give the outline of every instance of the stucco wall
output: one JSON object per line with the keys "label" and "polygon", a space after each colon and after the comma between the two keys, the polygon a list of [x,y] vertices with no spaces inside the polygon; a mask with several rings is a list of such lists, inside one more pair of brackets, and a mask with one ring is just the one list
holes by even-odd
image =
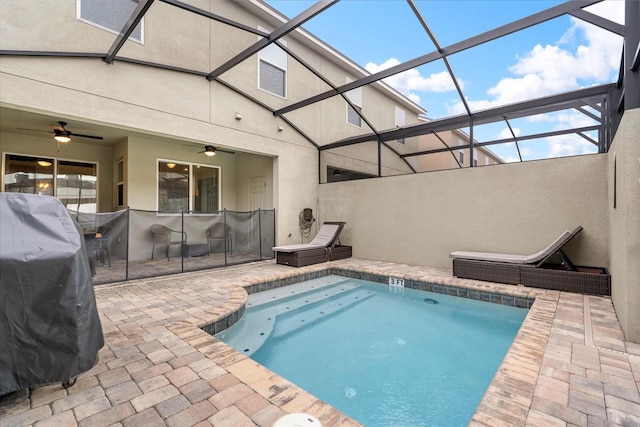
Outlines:
{"label": "stucco wall", "polygon": [[[126,204],[141,209],[155,209],[154,189],[156,185],[155,159],[159,157],[196,162],[200,161],[177,154],[159,141],[170,139],[179,145],[182,141],[228,148],[271,157],[271,203],[277,210],[277,241],[282,244],[295,243],[289,236],[298,234],[298,213],[305,207],[316,207],[318,175],[318,152],[315,146],[270,111],[235,93],[217,82],[210,82],[202,77],[117,61],[109,65],[98,59],[70,58],[3,57],[0,63],[0,105],[7,108],[38,112],[67,120],[90,122],[132,132],[124,150],[116,156],[125,158]],[[122,56],[209,72],[258,39],[257,36],[157,2],[145,18],[144,44],[128,41],[120,52]],[[13,0],[1,2],[2,34],[0,48],[11,50],[106,52],[116,38],[114,34],[77,20],[75,2],[65,3]],[[258,89],[258,56],[254,55],[221,77],[275,109],[295,101],[329,88],[292,59],[288,59],[287,100]],[[371,131],[346,124],[346,105],[340,96],[329,100],[292,112],[286,115],[320,143]],[[337,57],[322,56],[302,43],[293,33],[284,38],[291,47],[301,48],[299,54],[337,85],[345,84],[347,76],[357,77],[350,65],[337,66]],[[403,104],[402,98],[388,97],[391,92],[366,87],[362,97],[370,120],[380,129],[394,126],[394,106]],[[231,1],[196,0],[189,3],[256,28],[260,25],[272,30],[278,23],[263,21],[270,18],[249,13],[250,6]],[[223,167],[223,207],[234,209],[245,205],[246,187],[241,181],[246,175],[227,175],[228,167]],[[50,25],[67,29],[44,36],[25,24],[34,18],[48,16]],[[404,105],[408,124],[417,120],[417,112]],[[112,192],[101,206],[102,210],[113,210]],[[395,171],[399,162],[395,157],[388,161]],[[109,174],[113,168],[113,158],[108,166]],[[235,120],[236,113],[242,114],[242,120]]]}
{"label": "stucco wall", "polygon": [[355,257],[451,269],[450,252],[457,250],[485,251],[524,254],[534,253],[546,246],[563,231],[582,224],[584,231],[566,246],[566,252],[576,264],[608,267],[608,223],[607,214],[606,155],[585,156],[494,166],[445,171],[319,185],[320,221],[337,220],[348,222],[341,241],[352,246]]}
{"label": "stucco wall", "polygon": [[609,221],[610,246],[609,255],[609,267],[612,277],[612,297],[617,315],[627,340],[640,343],[640,109],[626,111],[608,155],[607,173],[608,177],[608,197],[607,210]]}

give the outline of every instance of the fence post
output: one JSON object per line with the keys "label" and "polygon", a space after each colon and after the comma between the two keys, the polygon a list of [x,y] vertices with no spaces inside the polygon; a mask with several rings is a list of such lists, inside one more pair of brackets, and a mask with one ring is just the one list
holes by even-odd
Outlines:
{"label": "fence post", "polygon": [[127,206],[127,213],[126,230],[125,251],[126,255],[125,260],[125,280],[129,280],[129,249],[130,227],[130,208],[131,207]]}
{"label": "fence post", "polygon": [[261,208],[259,208],[258,211],[258,216],[259,236],[259,258],[261,262],[262,260],[262,226],[261,228],[262,221],[261,212]]}
{"label": "fence post", "polygon": [[226,208],[223,208],[223,214],[224,234],[224,264],[226,267],[228,263],[227,254],[227,241],[228,237],[227,232],[227,212]]}
{"label": "fence post", "polygon": [[[180,248],[181,262],[181,272],[184,272],[184,264],[185,248],[187,243],[185,238],[181,236],[182,243]],[[184,208],[181,208],[181,232],[183,233],[185,232],[184,225]],[[184,237],[184,234],[180,235]]]}

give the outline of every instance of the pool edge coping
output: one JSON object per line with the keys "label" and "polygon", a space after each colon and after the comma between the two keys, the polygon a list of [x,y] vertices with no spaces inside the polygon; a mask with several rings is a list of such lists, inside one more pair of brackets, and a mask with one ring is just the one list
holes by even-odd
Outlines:
{"label": "pool edge coping", "polygon": [[[416,283],[428,283],[440,287],[441,293],[451,295],[451,289],[473,292],[510,298],[519,298],[531,300],[527,307],[529,311],[476,409],[469,425],[504,424],[506,419],[513,425],[524,425],[531,405],[546,346],[550,333],[553,319],[558,303],[560,291],[538,289],[452,277],[443,277],[427,274],[417,275],[410,273],[402,274],[371,268],[366,269],[341,266],[336,264],[331,265],[325,264],[298,269],[273,277],[268,277],[229,287],[231,293],[240,291],[243,297],[236,294],[236,298],[231,298],[220,307],[222,312],[219,316],[208,323],[202,321],[188,326],[195,326],[214,341],[198,348],[202,341],[210,341],[200,336],[195,347],[257,392],[278,406],[282,401],[286,405],[292,401],[283,401],[268,387],[264,387],[264,377],[278,378],[293,388],[289,391],[308,395],[310,399],[342,413],[291,382],[285,379],[219,340],[203,328],[210,324],[227,325],[215,333],[225,330],[241,317],[249,294],[292,284],[332,274],[343,275],[356,274],[367,276],[363,280],[377,279],[377,283],[388,283],[388,277],[405,279],[405,287],[410,287]],[[241,366],[249,366],[262,372],[261,382],[251,383],[254,379],[243,374]],[[176,329],[170,328],[184,340],[178,324]],[[492,303],[498,303],[490,299],[470,298]],[[188,336],[201,335],[192,331]],[[359,423],[344,414],[350,421]],[[523,357],[528,364],[523,365]],[[499,412],[499,417],[494,416]]]}

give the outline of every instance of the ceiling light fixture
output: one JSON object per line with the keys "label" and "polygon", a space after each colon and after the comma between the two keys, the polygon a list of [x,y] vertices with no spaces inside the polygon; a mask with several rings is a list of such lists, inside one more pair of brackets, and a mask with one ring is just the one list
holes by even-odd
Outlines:
{"label": "ceiling light fixture", "polygon": [[68,135],[60,133],[61,134],[56,134],[54,137],[55,140],[61,143],[67,143],[71,141],[71,139]]}
{"label": "ceiling light fixture", "polygon": [[170,169],[171,169],[175,168],[176,164],[174,163],[167,163],[166,166]]}
{"label": "ceiling light fixture", "polygon": [[53,163],[45,160],[39,160],[37,161],[38,165],[39,165],[43,167],[50,167],[52,164]]}
{"label": "ceiling light fixture", "polygon": [[216,155],[216,148],[213,146],[209,145],[205,145],[204,148],[204,154],[210,157]]}

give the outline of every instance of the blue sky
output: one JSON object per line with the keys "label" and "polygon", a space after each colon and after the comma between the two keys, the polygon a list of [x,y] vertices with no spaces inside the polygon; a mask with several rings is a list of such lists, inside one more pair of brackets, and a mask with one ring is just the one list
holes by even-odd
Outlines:
{"label": "blue sky", "polygon": [[[566,92],[596,84],[616,81],[623,39],[606,31],[571,17],[565,16],[449,57],[449,61],[471,109],[475,111],[528,99]],[[402,0],[342,0],[303,25],[306,29],[369,71],[374,72],[434,51],[434,46],[407,3]],[[442,47],[449,45],[564,2],[557,0],[416,0],[416,5]],[[464,113],[464,107],[442,61],[437,61],[384,80],[426,109],[428,118],[438,118]],[[594,145],[579,136],[567,135],[519,143],[524,160],[582,154],[598,151]],[[569,124],[592,125],[596,123],[573,110],[510,121],[517,136],[566,128]],[[606,0],[586,10],[623,24],[624,0]],[[474,128],[474,135],[479,142],[512,136],[505,122]],[[268,4],[292,18],[316,2],[305,0],[267,0]],[[490,149],[508,161],[518,160],[515,144],[503,144]]]}

